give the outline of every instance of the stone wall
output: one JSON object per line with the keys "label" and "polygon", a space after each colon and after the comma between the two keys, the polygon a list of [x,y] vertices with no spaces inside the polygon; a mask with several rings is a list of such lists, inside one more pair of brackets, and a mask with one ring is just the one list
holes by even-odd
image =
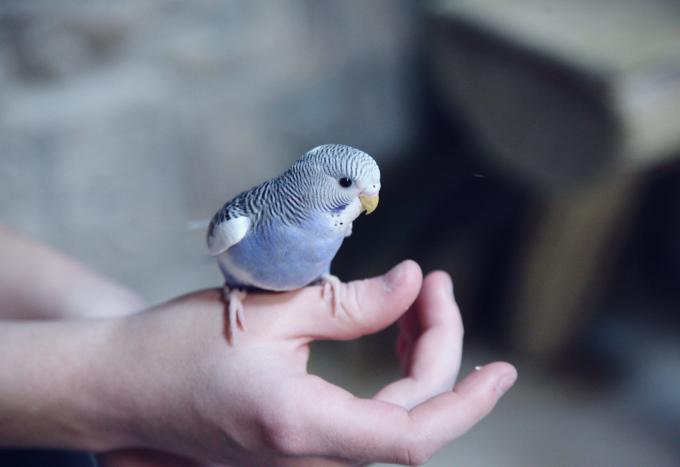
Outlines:
{"label": "stone wall", "polygon": [[217,270],[204,256],[203,230],[188,231],[187,221],[207,218],[231,196],[280,171],[306,149],[325,142],[342,142],[366,149],[385,166],[412,140],[417,130],[413,90],[415,23],[407,0],[353,1],[338,2],[305,0],[197,1],[123,0],[119,1],[4,1],[0,7],[0,221],[53,245],[120,280],[152,300],[220,282]]}

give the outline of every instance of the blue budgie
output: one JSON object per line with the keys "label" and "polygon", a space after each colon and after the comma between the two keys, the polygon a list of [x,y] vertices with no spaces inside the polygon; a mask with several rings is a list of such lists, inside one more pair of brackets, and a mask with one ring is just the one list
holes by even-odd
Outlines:
{"label": "blue budgie", "polygon": [[207,243],[210,254],[216,257],[225,279],[225,297],[228,301],[229,337],[233,339],[237,324],[245,331],[243,303],[248,290],[286,291],[300,288],[317,281],[323,282],[323,298],[332,293],[332,305],[335,312],[340,302],[340,279],[330,274],[331,262],[342,244],[343,239],[352,234],[352,223],[364,210],[369,215],[378,205],[380,185],[380,171],[374,159],[364,152],[345,145],[329,144],[317,147],[307,152],[282,174],[238,195],[222,207],[213,217],[208,227]]}

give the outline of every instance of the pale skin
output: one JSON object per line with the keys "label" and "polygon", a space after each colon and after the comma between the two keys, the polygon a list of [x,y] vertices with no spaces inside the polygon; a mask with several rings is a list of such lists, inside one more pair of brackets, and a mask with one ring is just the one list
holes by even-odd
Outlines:
{"label": "pale skin", "polygon": [[[420,465],[445,444],[454,440],[487,415],[516,378],[515,368],[504,362],[489,363],[456,383],[462,349],[463,327],[447,273],[433,272],[423,280],[419,267],[412,261],[403,262],[384,276],[342,284],[343,304],[333,315],[330,300],[323,300],[320,285],[278,294],[249,294],[245,302],[248,331],[238,333],[232,346],[227,343],[225,310],[220,289],[202,290],[147,309],[134,294],[45,247],[0,228],[0,252],[6,266],[0,269],[0,400],[0,446],[45,446],[96,451],[104,467],[219,464],[237,466],[358,465],[375,461]],[[398,320],[401,331],[397,348],[405,377],[387,385],[370,399],[360,398],[306,371],[310,343],[317,339],[348,340],[375,332]]]}

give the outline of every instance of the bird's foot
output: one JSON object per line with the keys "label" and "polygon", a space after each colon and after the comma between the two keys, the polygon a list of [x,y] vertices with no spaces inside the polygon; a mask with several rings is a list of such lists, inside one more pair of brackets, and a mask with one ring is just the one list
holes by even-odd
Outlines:
{"label": "bird's foot", "polygon": [[233,343],[235,334],[237,330],[237,326],[241,328],[241,330],[245,331],[245,318],[243,302],[248,294],[244,289],[231,288],[225,284],[223,290],[225,300],[228,304],[227,308],[229,321],[228,340]]}
{"label": "bird's foot", "polygon": [[338,277],[331,274],[325,274],[320,277],[323,287],[322,292],[322,296],[325,301],[331,294],[332,306],[332,312],[335,316],[339,308],[341,299],[341,289],[342,281]]}

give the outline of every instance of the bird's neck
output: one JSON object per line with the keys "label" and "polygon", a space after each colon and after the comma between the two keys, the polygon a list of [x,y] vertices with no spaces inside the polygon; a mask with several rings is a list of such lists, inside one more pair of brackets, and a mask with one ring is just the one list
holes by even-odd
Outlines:
{"label": "bird's neck", "polygon": [[268,188],[271,192],[273,201],[268,204],[270,211],[270,215],[287,223],[298,224],[307,219],[313,209],[313,205],[312,200],[309,195],[309,182],[301,177],[293,177],[288,171],[282,175],[267,182],[271,184]]}

